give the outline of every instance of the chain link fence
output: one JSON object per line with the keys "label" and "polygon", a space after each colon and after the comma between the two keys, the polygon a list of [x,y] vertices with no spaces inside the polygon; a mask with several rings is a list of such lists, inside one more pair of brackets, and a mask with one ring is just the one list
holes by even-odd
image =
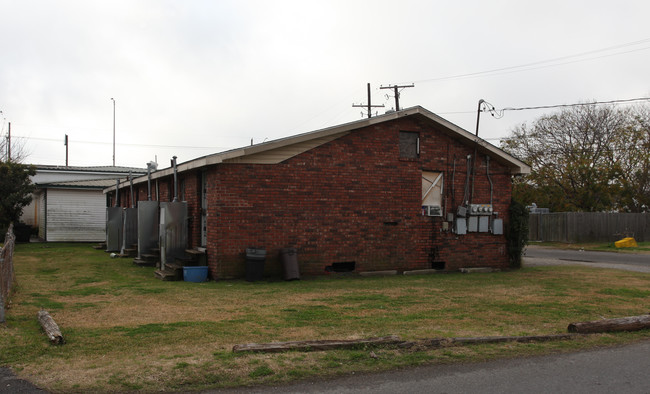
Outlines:
{"label": "chain link fence", "polygon": [[9,297],[11,293],[15,279],[15,275],[13,267],[13,255],[15,243],[15,237],[13,231],[13,224],[10,224],[9,228],[5,236],[4,243],[0,251],[0,323],[5,323],[5,310],[8,306],[9,302]]}

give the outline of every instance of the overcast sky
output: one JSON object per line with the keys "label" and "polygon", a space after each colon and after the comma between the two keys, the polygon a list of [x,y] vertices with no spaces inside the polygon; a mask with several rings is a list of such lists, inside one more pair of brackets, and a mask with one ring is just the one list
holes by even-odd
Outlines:
{"label": "overcast sky", "polygon": [[[157,157],[162,169],[174,154],[182,162],[220,151],[310,131],[361,119],[361,110],[351,104],[367,103],[366,83],[372,83],[372,103],[394,107],[394,101],[380,85],[415,83],[400,93],[401,108],[419,105],[474,133],[478,99],[485,99],[497,108],[563,104],[594,100],[603,101],[650,96],[650,2],[641,0],[449,1],[314,1],[180,0],[176,1],[0,0],[0,135],[5,136],[10,121],[13,141],[24,142],[29,163],[65,165],[64,134],[69,136],[69,164],[76,166],[112,165],[113,102],[115,98],[116,165],[142,167]],[[521,122],[530,122],[548,111],[508,111],[501,120],[482,114],[479,134],[495,144]]]}

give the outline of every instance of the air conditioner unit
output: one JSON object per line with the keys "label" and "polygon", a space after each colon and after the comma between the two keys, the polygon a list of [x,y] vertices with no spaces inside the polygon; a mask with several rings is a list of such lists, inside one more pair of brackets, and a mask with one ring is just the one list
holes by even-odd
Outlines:
{"label": "air conditioner unit", "polygon": [[441,206],[437,205],[426,205],[422,206],[422,211],[424,216],[442,216],[442,211]]}

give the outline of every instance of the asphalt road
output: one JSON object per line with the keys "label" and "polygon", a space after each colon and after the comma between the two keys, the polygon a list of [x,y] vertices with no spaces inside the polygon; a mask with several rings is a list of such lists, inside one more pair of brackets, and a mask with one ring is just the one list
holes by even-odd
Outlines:
{"label": "asphalt road", "polygon": [[24,380],[18,378],[13,374],[9,368],[2,367],[0,370],[0,393],[35,394],[39,393],[41,394],[46,392],[37,388],[37,387],[30,383]]}
{"label": "asphalt road", "polygon": [[618,253],[594,251],[583,251],[558,249],[533,245],[529,245],[526,249],[523,261],[525,266],[556,265],[581,265],[602,268],[611,268],[650,273],[650,254],[636,254]]}
{"label": "asphalt road", "polygon": [[230,393],[317,393],[330,394],[361,393],[376,394],[415,393],[480,393],[485,394],[508,393],[557,393],[586,394],[612,393],[631,394],[650,394],[650,340],[632,345],[567,354],[493,361],[483,363],[441,366],[429,366],[387,373],[354,375],[340,379],[266,388],[254,388],[245,390],[223,391]]}

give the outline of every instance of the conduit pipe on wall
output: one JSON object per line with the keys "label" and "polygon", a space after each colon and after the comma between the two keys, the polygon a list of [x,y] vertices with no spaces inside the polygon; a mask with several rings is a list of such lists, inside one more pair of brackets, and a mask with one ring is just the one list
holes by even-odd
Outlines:
{"label": "conduit pipe on wall", "polygon": [[487,154],[486,156],[486,170],[487,178],[489,182],[490,186],[490,205],[494,204],[493,203],[493,183],[490,176],[490,172],[489,168],[490,158]]}
{"label": "conduit pipe on wall", "polygon": [[174,174],[174,197],[173,202],[177,202],[178,200],[178,187],[177,170],[177,166],[176,161],[177,157],[173,155],[171,162],[173,168]]}
{"label": "conduit pipe on wall", "polygon": [[133,177],[131,171],[129,173],[130,188],[131,206],[133,208],[135,208],[135,204],[133,186]]}
{"label": "conduit pipe on wall", "polygon": [[120,182],[118,178],[116,181],[116,187],[115,196],[114,207],[118,207],[119,205],[119,190]]}

